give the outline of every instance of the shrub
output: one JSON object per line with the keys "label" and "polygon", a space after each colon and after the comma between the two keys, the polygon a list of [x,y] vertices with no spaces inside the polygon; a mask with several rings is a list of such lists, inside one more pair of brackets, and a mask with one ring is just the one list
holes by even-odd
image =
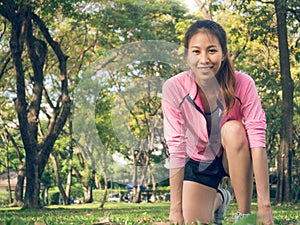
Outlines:
{"label": "shrub", "polygon": [[84,194],[83,187],[80,185],[76,185],[76,183],[73,187],[72,185],[71,192],[71,198],[74,200],[78,199],[82,199],[84,198]]}
{"label": "shrub", "polygon": [[56,191],[49,191],[49,204],[52,205],[58,205],[59,203],[59,197],[60,193]]}
{"label": "shrub", "polygon": [[101,202],[104,196],[104,192],[105,192],[104,190],[94,189],[93,192],[93,200],[99,202]]}

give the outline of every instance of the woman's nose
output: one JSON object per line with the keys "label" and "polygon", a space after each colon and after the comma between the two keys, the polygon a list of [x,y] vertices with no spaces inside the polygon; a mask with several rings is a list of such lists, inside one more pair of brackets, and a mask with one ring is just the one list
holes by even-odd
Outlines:
{"label": "woman's nose", "polygon": [[204,53],[199,54],[199,62],[203,64],[207,63],[208,61],[208,55],[207,54],[203,52]]}

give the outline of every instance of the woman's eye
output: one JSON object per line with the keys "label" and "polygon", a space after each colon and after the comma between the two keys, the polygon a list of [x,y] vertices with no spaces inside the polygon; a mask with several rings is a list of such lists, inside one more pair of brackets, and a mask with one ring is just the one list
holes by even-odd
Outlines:
{"label": "woman's eye", "polygon": [[214,53],[218,51],[215,49],[209,49],[209,52],[212,53]]}
{"label": "woman's eye", "polygon": [[199,54],[201,52],[198,50],[193,50],[192,53],[195,54]]}

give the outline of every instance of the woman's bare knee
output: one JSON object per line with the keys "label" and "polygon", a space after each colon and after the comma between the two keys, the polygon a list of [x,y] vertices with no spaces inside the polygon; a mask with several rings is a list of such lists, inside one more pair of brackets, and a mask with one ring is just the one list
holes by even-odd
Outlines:
{"label": "woman's bare knee", "polygon": [[222,126],[221,130],[222,144],[225,149],[229,148],[234,150],[238,150],[246,148],[248,148],[248,141],[245,129],[243,124],[239,121],[235,120],[232,120],[227,122]]}
{"label": "woman's bare knee", "polygon": [[209,187],[195,182],[188,181],[184,181],[182,194],[183,194],[182,202],[183,216],[187,224],[196,224],[197,220],[203,224],[209,224],[213,219],[213,214],[214,204],[216,196],[216,192],[215,189]]}

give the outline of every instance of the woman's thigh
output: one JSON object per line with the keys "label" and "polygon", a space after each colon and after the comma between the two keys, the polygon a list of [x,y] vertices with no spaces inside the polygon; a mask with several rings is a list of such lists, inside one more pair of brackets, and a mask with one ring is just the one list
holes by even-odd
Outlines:
{"label": "woman's thigh", "polygon": [[248,139],[246,133],[244,126],[241,121],[234,120],[230,120],[232,121],[228,121],[222,126],[221,130],[221,134],[222,146],[224,150],[223,152],[222,161],[223,167],[226,173],[229,174],[229,171],[228,156],[236,156],[239,152],[240,151],[247,151],[246,154],[250,154],[249,149]]}
{"label": "woman's thigh", "polygon": [[183,215],[184,219],[187,224],[191,224],[193,221],[195,225],[197,220],[203,223],[210,223],[213,219],[213,211],[216,194],[216,189],[191,181],[184,181],[183,186],[183,192],[182,203]]}

